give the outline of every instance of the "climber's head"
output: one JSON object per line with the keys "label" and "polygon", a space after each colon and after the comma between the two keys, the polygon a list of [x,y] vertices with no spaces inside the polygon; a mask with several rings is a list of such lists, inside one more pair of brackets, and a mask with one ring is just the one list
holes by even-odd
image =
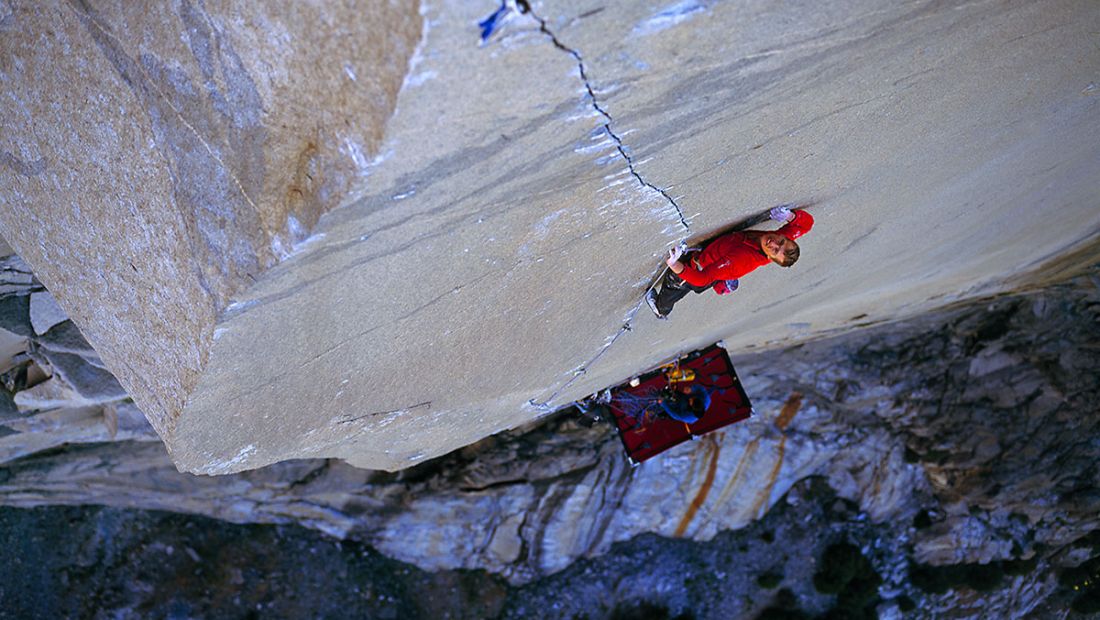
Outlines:
{"label": "climber's head", "polygon": [[690,387],[685,386],[680,389],[681,393],[687,397],[687,403],[689,410],[699,418],[703,416],[710,405],[711,399],[709,390],[702,386],[695,384]]}
{"label": "climber's head", "polygon": [[789,267],[795,263],[798,259],[800,254],[800,249],[797,243],[790,239],[778,233],[763,233],[760,238],[761,248],[767,257],[778,265],[785,267]]}

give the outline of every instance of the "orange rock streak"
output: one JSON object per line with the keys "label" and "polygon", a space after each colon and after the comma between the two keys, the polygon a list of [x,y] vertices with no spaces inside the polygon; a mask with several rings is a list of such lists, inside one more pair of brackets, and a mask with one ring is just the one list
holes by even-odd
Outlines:
{"label": "orange rock streak", "polygon": [[709,494],[715,479],[720,451],[720,446],[712,440],[710,440],[711,453],[706,474],[703,482],[677,527],[674,535],[678,537],[682,536]]}

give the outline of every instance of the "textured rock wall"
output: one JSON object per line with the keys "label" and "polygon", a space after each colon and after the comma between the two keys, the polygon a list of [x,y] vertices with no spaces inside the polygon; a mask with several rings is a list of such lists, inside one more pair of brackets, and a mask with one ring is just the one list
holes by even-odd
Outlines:
{"label": "textured rock wall", "polygon": [[[387,156],[371,169],[371,188],[361,200],[327,215],[317,227],[325,236],[263,277],[220,322],[208,370],[191,396],[172,448],[177,464],[187,472],[228,473],[289,458],[334,457],[371,469],[400,469],[525,423],[683,351],[722,339],[736,352],[795,343],[872,320],[894,320],[1006,287],[1006,281],[1086,241],[1099,227],[1100,144],[1086,137],[1100,120],[1091,67],[1099,52],[1088,42],[1100,19],[1090,2],[830,2],[665,3],[640,0],[609,5],[589,0],[535,3],[527,14],[513,10],[485,43],[475,25],[497,6],[442,0],[425,2],[426,39],[387,130]],[[640,302],[668,244],[700,237],[783,201],[808,204],[818,224],[802,241],[803,261],[790,270],[764,268],[746,278],[735,296],[693,295],[678,307],[674,321],[656,322]]]}
{"label": "textured rock wall", "polygon": [[[506,433],[398,474],[363,471],[335,461],[297,461],[228,477],[208,478],[176,473],[160,445],[116,442],[27,457],[7,464],[0,475],[0,503],[15,506],[92,503],[191,512],[236,522],[294,522],[338,536],[366,540],[389,555],[428,568],[485,568],[520,583],[564,568],[580,557],[604,553],[612,544],[646,532],[704,540],[754,522],[800,481],[820,476],[842,496],[856,502],[867,520],[897,528],[919,562],[947,564],[1052,555],[1098,526],[1096,461],[1100,395],[1100,277],[1093,275],[1035,294],[1002,298],[912,321],[887,325],[794,348],[736,359],[738,369],[759,414],[750,420],[675,449],[634,469],[628,466],[618,440],[605,422],[586,428],[579,416],[563,415],[525,433]],[[904,527],[920,512],[927,516],[927,528]]]}
{"label": "textured rock wall", "polygon": [[167,436],[206,363],[216,319],[239,291],[295,250],[323,214],[363,190],[366,164],[377,153],[422,26],[417,3],[237,3],[219,0],[148,3],[53,0],[49,2],[0,1],[0,121],[7,129],[0,137],[0,230],[82,328],[161,434]]}
{"label": "textured rock wall", "polygon": [[20,256],[0,256],[0,423],[5,431],[0,434],[0,464],[63,445],[132,440],[158,442],[158,437],[142,413],[134,404],[74,323],[66,317]]}
{"label": "textured rock wall", "polygon": [[[1100,16],[1092,0],[744,2],[508,2],[498,29],[483,38],[477,22],[501,6],[458,0],[394,3],[257,6],[181,1],[156,10],[130,3],[2,3],[2,120],[7,128],[0,144],[3,234],[32,266],[161,433],[178,468],[221,475],[295,458],[335,457],[364,468],[398,470],[535,419],[688,349],[723,339],[734,353],[786,346],[861,324],[909,317],[967,298],[1012,289],[1011,280],[1089,241],[1100,227],[1100,144],[1092,136],[1100,120],[1095,71]],[[786,201],[806,205],[818,220],[795,269],[759,269],[731,297],[691,296],[666,324],[644,313],[641,298],[668,245],[693,240]],[[794,451],[781,432],[813,413],[808,408],[755,447],[762,456]],[[739,464],[728,451],[718,451],[715,471],[722,476]]]}

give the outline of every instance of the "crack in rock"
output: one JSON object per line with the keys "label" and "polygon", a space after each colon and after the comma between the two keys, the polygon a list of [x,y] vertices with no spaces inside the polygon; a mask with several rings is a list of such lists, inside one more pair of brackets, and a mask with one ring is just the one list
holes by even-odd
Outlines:
{"label": "crack in rock", "polygon": [[685,217],[682,209],[672,197],[663,189],[644,179],[636,169],[632,157],[628,154],[620,137],[611,127],[613,119],[600,103],[589,79],[583,58],[577,50],[563,44],[548,27],[545,20],[535,13],[527,0],[516,0],[517,11],[528,14],[538,22],[540,31],[548,37],[557,48],[573,57],[577,64],[578,70],[593,107],[605,120],[602,126],[604,130],[616,145],[616,149],[626,162],[631,175],[643,186],[659,193],[675,210],[681,224],[686,231],[690,232],[690,226]]}
{"label": "crack in rock", "polygon": [[623,324],[605,343],[596,354],[582,365],[572,371],[570,379],[551,393],[548,397],[540,401],[534,398],[528,401],[528,405],[544,414],[552,412],[556,409],[549,404],[567,389],[579,378],[587,373],[588,367],[595,363],[625,334],[633,330],[633,322],[644,303],[644,299],[630,309],[627,313]]}
{"label": "crack in rock", "polygon": [[[690,226],[680,205],[663,189],[644,179],[635,167],[633,158],[628,154],[621,138],[611,127],[613,119],[600,103],[589,79],[583,57],[577,50],[566,45],[549,29],[545,20],[535,13],[527,0],[515,0],[515,5],[518,12],[530,15],[539,25],[539,30],[550,39],[554,46],[571,56],[577,63],[578,71],[592,104],[593,109],[605,119],[602,125],[603,129],[616,145],[616,149],[626,162],[630,173],[640,184],[660,194],[675,210],[685,232],[690,232]],[[573,371],[569,380],[552,392],[549,397],[541,400],[532,397],[527,404],[545,415],[555,409],[549,404],[588,370],[621,336],[632,330],[632,323],[644,303],[644,298],[628,311],[623,324],[604,344],[595,355]]]}

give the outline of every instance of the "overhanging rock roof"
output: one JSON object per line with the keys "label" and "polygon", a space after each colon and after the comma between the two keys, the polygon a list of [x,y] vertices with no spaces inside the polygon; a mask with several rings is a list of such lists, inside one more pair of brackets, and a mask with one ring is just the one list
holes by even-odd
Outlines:
{"label": "overhanging rock roof", "polygon": [[[8,130],[0,139],[3,235],[31,264],[153,422],[181,470],[224,474],[291,458],[338,456],[363,467],[398,469],[531,419],[684,350],[722,338],[735,351],[805,338],[865,321],[893,319],[986,291],[1095,235],[1100,222],[1096,84],[1098,11],[1086,0],[1030,4],[833,2],[787,11],[768,4],[533,4],[534,13],[510,15],[485,45],[476,24],[496,7],[462,2],[391,8],[336,5],[317,12],[182,3],[175,13],[88,12],[69,4],[19,4],[1,21],[10,31],[0,116]],[[730,298],[692,296],[667,324],[635,313],[665,246],[783,202],[811,203],[817,222],[794,269],[760,269]]]}

